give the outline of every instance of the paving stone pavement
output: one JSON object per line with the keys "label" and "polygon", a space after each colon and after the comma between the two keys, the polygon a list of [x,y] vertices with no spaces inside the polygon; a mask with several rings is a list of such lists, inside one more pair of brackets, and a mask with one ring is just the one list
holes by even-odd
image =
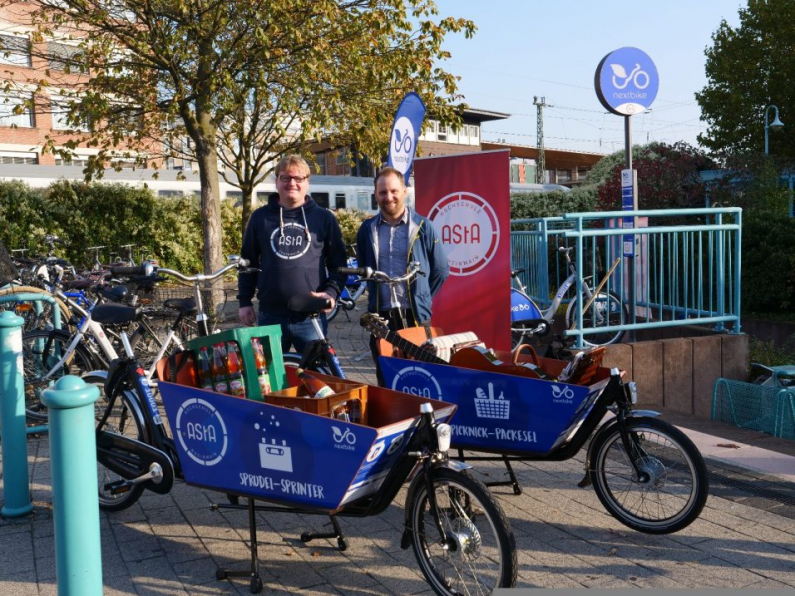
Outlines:
{"label": "paving stone pavement", "polygon": [[[519,462],[514,466],[524,491],[517,497],[507,486],[492,489],[509,519],[516,537],[519,565],[518,588],[709,588],[776,589],[795,588],[795,464],[791,475],[774,475],[707,455],[713,487],[701,517],[685,530],[669,535],[647,535],[626,528],[608,514],[592,489],[576,487],[583,474],[583,456],[562,462]],[[216,567],[245,569],[249,558],[247,512],[227,509],[211,510],[211,504],[225,499],[219,493],[178,483],[168,496],[147,493],[131,509],[113,514],[101,513],[102,568],[105,595],[191,595],[249,594],[248,579],[215,580]],[[259,559],[265,594],[430,594],[412,552],[399,549],[405,489],[381,516],[340,519],[350,547],[341,553],[331,541],[320,540],[305,544],[299,539],[302,530],[322,528],[326,517],[257,512]],[[0,520],[0,596],[56,595],[49,443],[44,436],[29,439],[28,448],[34,515],[20,520]],[[353,311],[350,323],[343,312],[331,326],[330,335],[349,377],[371,383],[375,381],[365,333],[357,324],[359,311]],[[475,471],[484,481],[504,475],[500,463],[477,462]],[[714,444],[732,439],[706,434]]]}

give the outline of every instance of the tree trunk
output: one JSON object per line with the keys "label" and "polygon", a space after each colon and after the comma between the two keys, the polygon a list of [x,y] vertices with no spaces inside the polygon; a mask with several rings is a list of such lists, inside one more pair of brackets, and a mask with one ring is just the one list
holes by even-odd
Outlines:
{"label": "tree trunk", "polygon": [[[203,253],[204,271],[207,275],[219,269],[225,264],[222,252],[222,233],[220,209],[220,188],[217,163],[217,155],[214,143],[197,143],[197,158],[201,188],[201,200],[202,228],[204,244]],[[220,310],[224,306],[223,279],[220,279],[212,285],[212,291],[202,292],[206,302],[205,311],[211,317],[213,325],[221,314]]]}
{"label": "tree trunk", "polygon": [[251,187],[244,186],[241,188],[242,196],[242,206],[241,229],[241,240],[244,235],[249,221],[254,209],[254,193]]}

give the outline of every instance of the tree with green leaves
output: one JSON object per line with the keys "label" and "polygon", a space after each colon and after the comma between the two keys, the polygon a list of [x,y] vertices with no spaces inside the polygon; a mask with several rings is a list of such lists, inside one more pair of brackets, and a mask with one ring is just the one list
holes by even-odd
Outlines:
{"label": "tree with green leaves", "polygon": [[439,18],[434,0],[58,0],[36,0],[40,8],[35,17],[43,39],[68,32],[71,42],[79,45],[82,74],[70,87],[69,122],[92,123],[89,130],[59,149],[72,150],[81,139],[101,150],[89,168],[96,170],[121,143],[138,159],[151,160],[155,155],[174,156],[187,151],[198,165],[201,188],[205,272],[220,267],[219,160],[227,164],[227,177],[238,179],[247,210],[251,209],[251,189],[270,171],[274,155],[303,149],[323,137],[343,145],[354,141],[360,152],[378,161],[388,145],[388,128],[399,100],[409,89],[419,93],[432,113],[441,120],[456,122],[461,106],[456,106],[456,78],[438,65],[450,55],[441,46],[447,33],[462,31],[469,37],[475,30],[472,22],[451,17]]}
{"label": "tree with green leaves", "polygon": [[[712,36],[712,45],[705,49],[708,83],[695,97],[702,109],[702,119],[708,123],[708,130],[698,137],[699,142],[721,159],[736,153],[751,151],[760,152],[764,151],[765,111],[770,104],[779,107],[781,121],[795,125],[795,97],[791,91],[795,85],[795,3],[790,0],[748,0],[748,7],[739,9],[740,23],[736,29],[723,20]],[[795,136],[785,129],[769,132],[770,154],[786,162],[795,161]],[[772,109],[768,120],[773,121]]]}
{"label": "tree with green leaves", "polygon": [[[699,174],[703,170],[715,169],[716,165],[704,152],[683,142],[678,142],[672,145],[657,142],[633,148],[633,168],[637,170],[638,186],[638,205],[640,209],[671,209],[703,207],[706,201],[706,187]],[[598,185],[597,198],[597,209],[601,211],[621,210],[621,170],[625,168],[624,153],[620,151],[601,159],[589,176],[586,183],[591,183],[591,174],[594,174],[593,183]]]}

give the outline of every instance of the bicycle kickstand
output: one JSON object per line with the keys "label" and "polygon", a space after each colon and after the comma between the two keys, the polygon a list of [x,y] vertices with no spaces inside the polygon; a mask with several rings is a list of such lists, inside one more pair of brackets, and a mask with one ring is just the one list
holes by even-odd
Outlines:
{"label": "bicycle kickstand", "polygon": [[303,543],[307,543],[315,539],[326,538],[337,539],[338,550],[345,551],[348,545],[335,514],[329,515],[329,516],[333,531],[325,532],[303,532],[300,537]]}
{"label": "bicycle kickstand", "polygon": [[[510,461],[506,455],[502,455],[502,459],[509,477],[509,480],[497,481],[489,481],[484,483],[487,487],[500,486],[511,486],[514,494],[517,495],[522,495],[523,489],[519,483],[511,464]],[[458,459],[463,462],[466,460],[462,449],[458,449]]]}

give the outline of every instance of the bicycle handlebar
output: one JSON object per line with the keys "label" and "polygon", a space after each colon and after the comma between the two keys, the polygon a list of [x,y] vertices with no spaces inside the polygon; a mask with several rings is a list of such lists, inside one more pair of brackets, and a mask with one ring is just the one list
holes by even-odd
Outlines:
{"label": "bicycle handlebar", "polygon": [[326,298],[317,297],[309,295],[297,295],[289,298],[288,303],[288,309],[295,312],[302,313],[312,313],[321,311],[330,308],[330,301]]}
{"label": "bicycle handlebar", "polygon": [[212,281],[222,276],[232,269],[237,269],[242,272],[252,272],[259,271],[259,269],[249,267],[249,261],[241,258],[225,266],[217,271],[210,274],[199,274],[192,276],[188,276],[174,270],[163,268],[156,268],[154,273],[169,275],[175,277],[180,280],[185,282],[208,281]]}
{"label": "bicycle handlebar", "polygon": [[411,280],[417,275],[425,275],[425,272],[420,270],[420,263],[416,261],[412,261],[406,274],[395,278],[389,277],[386,273],[375,270],[369,267],[352,268],[346,267],[341,267],[337,269],[337,273],[349,275],[358,275],[364,281],[372,281],[379,283],[396,284]]}
{"label": "bicycle handlebar", "polygon": [[112,275],[127,276],[151,276],[154,272],[154,266],[150,263],[146,263],[142,265],[131,267],[127,266],[113,267],[109,267],[108,270]]}

